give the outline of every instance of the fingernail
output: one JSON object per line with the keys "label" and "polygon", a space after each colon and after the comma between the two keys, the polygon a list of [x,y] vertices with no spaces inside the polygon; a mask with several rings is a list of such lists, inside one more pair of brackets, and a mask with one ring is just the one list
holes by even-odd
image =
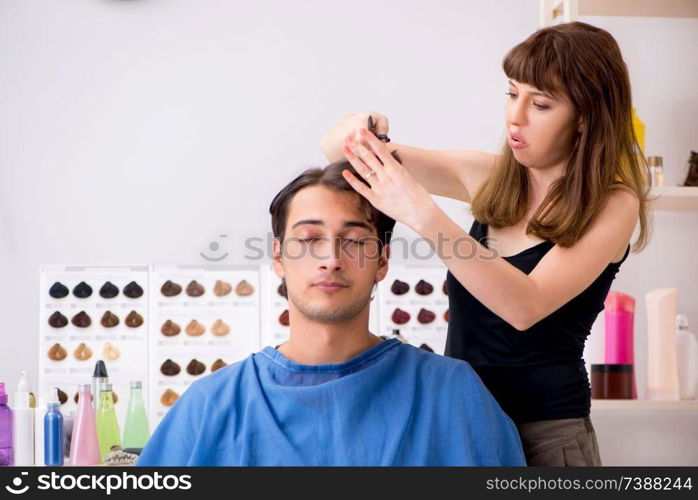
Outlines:
{"label": "fingernail", "polygon": [[348,142],[349,143],[353,141],[354,140],[352,136],[350,136],[345,139],[347,143]]}
{"label": "fingernail", "polygon": [[366,129],[362,128],[360,128],[360,134],[364,136],[368,133]]}

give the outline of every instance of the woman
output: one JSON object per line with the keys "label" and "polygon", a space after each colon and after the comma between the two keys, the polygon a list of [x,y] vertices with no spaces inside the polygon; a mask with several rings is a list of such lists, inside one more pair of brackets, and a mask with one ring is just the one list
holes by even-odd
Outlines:
{"label": "woman", "polygon": [[[370,188],[345,171],[345,179],[378,209],[413,229],[433,245],[448,268],[447,282],[451,314],[445,355],[467,360],[517,425],[529,466],[601,465],[595,434],[590,419],[590,388],[582,354],[587,337],[622,262],[628,257],[633,230],[639,220],[640,231],[633,250],[639,252],[649,239],[648,179],[646,162],[639,156],[631,120],[631,93],[627,69],[615,39],[606,31],[577,21],[539,30],[507,54],[502,65],[508,80],[505,123],[508,138],[499,155],[475,151],[433,151],[382,141],[364,129],[369,114],[376,123],[376,134],[388,134],[388,120],[374,111],[342,118],[322,142],[323,153],[332,161],[346,158],[369,183]],[[468,235],[439,208],[428,194],[444,196],[470,203],[475,220]],[[389,155],[397,149],[402,165]]]}

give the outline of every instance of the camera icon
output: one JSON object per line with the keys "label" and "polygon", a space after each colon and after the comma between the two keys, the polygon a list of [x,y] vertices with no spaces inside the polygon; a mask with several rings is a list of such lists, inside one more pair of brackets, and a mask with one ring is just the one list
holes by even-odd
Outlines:
{"label": "camera icon", "polygon": [[[12,481],[13,488],[9,485],[5,486],[6,490],[11,493],[17,495],[22,494],[28,491],[29,487],[28,484],[21,488],[23,481],[23,477],[15,477]],[[27,476],[29,472],[21,472],[19,476]]]}

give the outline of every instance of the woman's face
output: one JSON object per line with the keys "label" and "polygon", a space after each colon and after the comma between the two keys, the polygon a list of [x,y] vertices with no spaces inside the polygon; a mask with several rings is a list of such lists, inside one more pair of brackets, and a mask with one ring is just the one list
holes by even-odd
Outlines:
{"label": "woman's face", "polygon": [[505,122],[507,130],[507,140],[517,161],[526,167],[541,169],[564,165],[572,151],[576,134],[580,126],[573,106],[567,97],[555,97],[534,87],[510,79],[505,109]]}

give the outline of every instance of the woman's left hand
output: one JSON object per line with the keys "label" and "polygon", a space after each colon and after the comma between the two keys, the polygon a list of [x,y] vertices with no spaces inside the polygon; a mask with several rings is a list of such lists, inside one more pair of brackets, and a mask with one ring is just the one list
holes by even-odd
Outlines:
{"label": "woman's left hand", "polygon": [[424,187],[415,180],[399,162],[395,160],[384,143],[366,129],[360,128],[359,133],[362,143],[354,139],[354,133],[346,137],[343,154],[360,175],[369,183],[370,187],[361,182],[348,170],[343,170],[343,176],[356,191],[363,196],[377,209],[394,219],[405,224],[418,232],[426,225],[438,207]]}

